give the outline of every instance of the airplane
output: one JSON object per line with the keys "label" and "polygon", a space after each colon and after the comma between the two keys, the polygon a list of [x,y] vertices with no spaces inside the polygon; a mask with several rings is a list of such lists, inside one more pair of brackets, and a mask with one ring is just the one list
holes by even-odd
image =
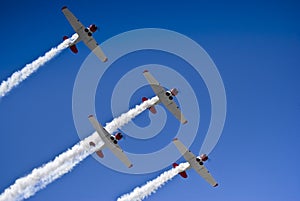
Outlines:
{"label": "airplane", "polygon": [[[208,160],[208,156],[205,154],[201,154],[201,155],[197,157],[189,150],[185,147],[183,143],[176,138],[173,141],[176,147],[190,165],[188,169],[192,168],[210,184],[214,187],[216,187],[219,185],[218,184],[206,168],[205,169],[204,162]],[[181,177],[186,178],[187,178],[187,173],[184,171],[179,173]],[[177,163],[173,163],[173,168],[177,167],[178,165]]]}
{"label": "airplane", "polygon": [[[104,143],[104,147],[101,147],[101,149],[97,150],[96,153],[100,158],[103,158],[104,156],[102,150],[102,149],[106,147],[110,149],[114,155],[118,158],[129,168],[130,168],[133,166],[132,164],[124,153],[120,146],[118,145],[118,141],[123,138],[123,135],[120,133],[115,134],[117,135],[112,135],[106,131],[103,127],[96,119],[93,115],[89,115],[88,117],[91,123],[100,137],[103,141]],[[89,146],[95,146],[95,143],[91,141],[89,144],[91,145]]]}
{"label": "airplane", "polygon": [[[70,44],[70,48],[73,53],[77,54],[78,52],[76,45],[78,42],[83,41],[86,46],[103,62],[105,62],[108,60],[99,45],[96,41],[92,36],[93,34],[98,28],[95,24],[90,25],[89,27],[85,27],[73,14],[65,5],[62,9],[62,11],[74,30],[78,35],[79,36],[74,42]],[[68,39],[68,36],[64,36],[63,39],[64,40]]]}
{"label": "airplane", "polygon": [[[156,113],[155,105],[161,102],[162,104],[166,106],[166,107],[182,124],[186,124],[188,122],[187,121],[184,116],[181,112],[179,108],[173,99],[173,97],[177,95],[178,94],[178,90],[175,88],[172,89],[167,91],[162,87],[156,79],[152,76],[148,70],[144,70],[143,74],[149,83],[153,90],[156,95],[158,96],[159,100],[156,104],[148,108],[153,114],[157,114]],[[143,97],[142,100],[142,102],[146,101],[149,98]]]}

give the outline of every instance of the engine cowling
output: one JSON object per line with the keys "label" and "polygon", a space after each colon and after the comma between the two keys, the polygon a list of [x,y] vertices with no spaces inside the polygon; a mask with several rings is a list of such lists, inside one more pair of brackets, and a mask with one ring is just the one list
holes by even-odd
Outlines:
{"label": "engine cowling", "polygon": [[178,90],[176,88],[172,88],[174,89],[170,89],[172,90],[170,91],[173,96],[176,96],[178,94]]}
{"label": "engine cowling", "polygon": [[[182,171],[184,172],[179,172],[179,175],[184,178],[187,178],[188,176],[186,172],[187,171]],[[179,165],[176,163],[174,163],[172,164],[173,168],[175,168]]]}
{"label": "engine cowling", "polygon": [[115,137],[117,140],[121,140],[123,137],[124,136],[120,133],[117,133],[115,136]]}
{"label": "engine cowling", "polygon": [[208,156],[205,154],[201,154],[200,157],[202,161],[207,161],[208,160]]}
{"label": "engine cowling", "polygon": [[93,24],[89,26],[89,30],[94,33],[96,30],[97,32],[98,27],[94,24]]}

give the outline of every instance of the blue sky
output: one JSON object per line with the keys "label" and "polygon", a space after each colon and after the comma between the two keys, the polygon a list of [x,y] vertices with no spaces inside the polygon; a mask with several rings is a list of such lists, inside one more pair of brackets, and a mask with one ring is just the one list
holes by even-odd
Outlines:
{"label": "blue sky", "polygon": [[[134,29],[152,27],[168,29],[184,34],[200,44],[208,53],[218,68],[225,86],[227,98],[227,114],[225,126],[220,141],[210,155],[212,159],[206,166],[220,183],[219,188],[212,188],[193,171],[188,172],[189,178],[185,180],[179,177],[175,178],[147,200],[299,200],[300,177],[298,156],[300,144],[299,134],[300,107],[299,54],[300,50],[299,3],[295,1],[244,1],[216,1],[212,2],[202,1],[128,1],[122,3],[115,1],[106,2],[94,1],[85,2],[63,1],[42,2],[29,0],[25,2],[21,1],[10,1],[2,4],[0,10],[2,55],[1,59],[0,80],[4,80],[11,74],[61,42],[63,36],[74,32],[59,9],[65,5],[86,25],[93,23],[98,24],[101,30],[94,35],[98,42],[102,42],[120,33]],[[90,51],[82,44],[78,44],[79,54],[75,56],[67,49],[0,100],[0,154],[1,166],[0,171],[0,188],[1,192],[18,178],[27,174],[34,168],[46,163],[79,141],[72,117],[72,91],[77,72]],[[92,157],[88,157],[70,173],[57,180],[28,200],[114,200],[121,195],[159,175],[163,170],[149,174],[133,175],[116,172],[100,164]],[[199,96],[203,101],[201,118],[203,119],[196,142],[191,145],[191,150],[197,153],[209,122],[209,98],[200,78],[195,83]],[[152,150],[155,144],[166,143],[175,137],[170,134],[144,142],[145,150]],[[117,81],[121,66],[115,66],[106,74],[103,85],[109,85]],[[122,144],[124,149],[142,152],[134,139],[127,138]],[[97,113],[102,123],[110,121],[112,117],[107,108],[100,110],[100,105]],[[179,124],[168,114],[170,121],[163,132],[168,133]],[[145,113],[134,121],[141,126],[148,120]],[[98,98],[102,94],[97,94],[98,104],[109,104],[110,99]],[[140,101],[137,96],[132,98],[132,107]],[[192,72],[187,71],[188,76],[193,76]],[[130,65],[123,68],[130,70]]]}

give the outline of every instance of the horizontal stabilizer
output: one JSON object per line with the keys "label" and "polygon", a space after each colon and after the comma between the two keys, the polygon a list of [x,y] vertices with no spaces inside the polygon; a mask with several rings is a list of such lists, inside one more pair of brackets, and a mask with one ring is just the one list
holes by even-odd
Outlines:
{"label": "horizontal stabilizer", "polygon": [[[78,53],[78,50],[75,44],[69,46],[71,51],[76,54]],[[69,37],[68,36],[64,36],[63,39],[64,40],[68,39]]]}
{"label": "horizontal stabilizer", "polygon": [[[156,114],[157,112],[157,111],[154,105],[148,108],[149,109],[151,113]],[[144,102],[148,100],[148,98],[144,97],[142,98],[142,102]]]}
{"label": "horizontal stabilizer", "polygon": [[97,152],[96,150],[96,154],[101,158],[104,158],[104,154],[103,154],[102,150],[98,150]]}
{"label": "horizontal stabilizer", "polygon": [[76,54],[78,53],[78,50],[75,44],[73,45],[71,45],[70,48],[71,51]]}
{"label": "horizontal stabilizer", "polygon": [[[102,150],[97,150],[96,153],[100,158],[104,158],[104,154],[103,154]],[[95,147],[95,143],[91,141],[89,144],[91,146]]]}
{"label": "horizontal stabilizer", "polygon": [[[179,172],[179,175],[184,178],[187,178],[188,176],[186,172],[187,171],[181,171],[183,172]],[[179,165],[177,163],[173,163],[172,167],[173,165],[173,168],[175,168]]]}

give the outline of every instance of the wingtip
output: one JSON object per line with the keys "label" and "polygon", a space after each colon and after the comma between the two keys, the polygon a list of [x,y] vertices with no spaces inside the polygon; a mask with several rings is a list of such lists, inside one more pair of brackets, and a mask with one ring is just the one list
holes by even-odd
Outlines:
{"label": "wingtip", "polygon": [[185,124],[189,121],[186,120],[181,124]]}
{"label": "wingtip", "polygon": [[133,166],[133,164],[131,164],[128,168],[134,167]]}
{"label": "wingtip", "polygon": [[87,117],[90,118],[94,116],[92,114]]}
{"label": "wingtip", "polygon": [[178,138],[174,138],[173,141],[179,140],[178,139]]}
{"label": "wingtip", "polygon": [[217,183],[212,187],[217,187],[218,185],[218,183]]}
{"label": "wingtip", "polygon": [[150,72],[148,70],[144,70],[143,73]]}
{"label": "wingtip", "polygon": [[106,58],[102,61],[105,62],[109,61],[108,60],[108,58]]}
{"label": "wingtip", "polygon": [[61,10],[63,10],[67,8],[67,6],[63,6]]}

